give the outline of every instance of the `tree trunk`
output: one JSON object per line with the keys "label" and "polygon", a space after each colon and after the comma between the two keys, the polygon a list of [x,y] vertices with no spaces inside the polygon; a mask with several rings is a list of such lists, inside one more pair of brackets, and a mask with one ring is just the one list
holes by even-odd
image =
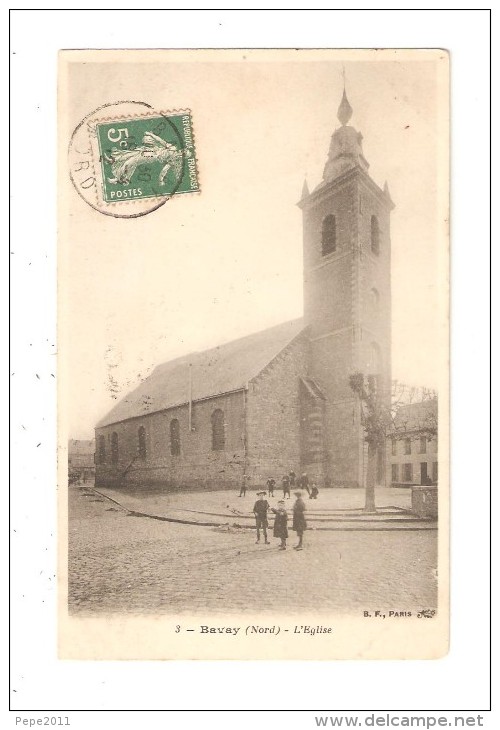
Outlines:
{"label": "tree trunk", "polygon": [[378,451],[376,445],[369,442],[368,445],[368,452],[365,495],[365,503],[364,512],[376,512],[375,499],[375,485],[377,462],[377,457]]}

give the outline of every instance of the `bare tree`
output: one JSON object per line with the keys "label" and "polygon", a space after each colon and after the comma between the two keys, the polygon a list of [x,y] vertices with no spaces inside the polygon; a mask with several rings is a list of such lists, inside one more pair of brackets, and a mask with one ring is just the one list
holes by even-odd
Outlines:
{"label": "bare tree", "polygon": [[[399,439],[406,438],[420,438],[424,435],[429,440],[437,436],[437,394],[430,389],[410,387],[396,381],[392,382],[392,391],[390,397],[381,389],[379,376],[356,372],[350,376],[349,383],[352,390],[359,398],[361,418],[368,449],[365,495],[365,512],[376,512],[375,493],[376,472],[378,453],[385,448],[388,437]],[[432,401],[435,407],[429,408],[427,404]]]}
{"label": "bare tree", "polygon": [[379,390],[378,379],[375,375],[365,375],[359,372],[351,375],[349,379],[350,387],[359,399],[361,411],[361,422],[363,426],[368,449],[367,469],[365,491],[365,512],[376,512],[375,499],[375,488],[377,455],[379,451],[385,444],[388,414],[382,403]]}

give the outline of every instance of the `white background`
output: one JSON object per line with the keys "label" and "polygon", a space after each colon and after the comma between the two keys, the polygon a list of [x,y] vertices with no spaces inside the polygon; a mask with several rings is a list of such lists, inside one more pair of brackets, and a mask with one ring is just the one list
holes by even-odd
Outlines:
{"label": "white background", "polygon": [[[488,515],[489,485],[488,460],[488,266],[489,244],[488,192],[489,12],[452,10],[246,11],[24,11],[13,12],[12,24],[12,227],[12,407],[12,625],[11,726],[17,716],[70,715],[73,727],[130,726],[147,723],[153,728],[176,724],[190,728],[200,723],[235,727],[315,727],[314,715],[351,710],[480,712],[488,706],[489,683],[488,662]],[[452,96],[452,617],[451,653],[444,659],[424,662],[238,663],[86,663],[56,660],[56,532],[55,397],[56,213],[56,69],[58,49],[94,47],[258,47],[439,47],[451,50]],[[181,713],[177,716],[101,713],[79,717],[72,710],[286,710],[309,710],[303,713],[221,714]]]}

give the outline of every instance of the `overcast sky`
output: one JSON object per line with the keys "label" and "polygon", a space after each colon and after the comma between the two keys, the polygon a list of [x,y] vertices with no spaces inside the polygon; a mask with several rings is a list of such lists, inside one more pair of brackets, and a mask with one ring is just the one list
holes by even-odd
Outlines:
{"label": "overcast sky", "polygon": [[392,214],[393,377],[411,384],[437,387],[446,352],[446,329],[438,306],[447,285],[442,253],[447,247],[436,199],[448,177],[438,159],[439,145],[448,142],[438,134],[438,122],[447,115],[446,99],[437,82],[437,56],[414,52],[410,61],[391,52],[370,55],[369,60],[354,60],[353,52],[331,53],[328,62],[318,53],[289,53],[287,62],[264,63],[260,54],[234,52],[221,63],[214,55],[193,63],[166,56],[140,63],[73,63],[69,80],[70,120],[67,137],[84,116],[102,104],[125,98],[144,101],[161,110],[191,108],[202,193],[178,196],[151,214],[135,220],[113,219],[93,210],[75,193],[66,177],[61,183],[67,198],[61,212],[71,224],[70,235],[61,240],[60,276],[69,282],[59,306],[68,328],[60,348],[68,374],[68,433],[73,438],[92,438],[94,424],[115,404],[108,386],[111,372],[123,396],[161,362],[195,350],[200,350],[302,315],[302,225],[297,205],[305,173],[311,190],[320,182],[332,133],[339,124],[336,113],[342,94],[342,68],[345,64],[347,94],[354,112],[350,124],[362,133],[364,152],[372,179],[382,187],[386,179],[396,207]]}

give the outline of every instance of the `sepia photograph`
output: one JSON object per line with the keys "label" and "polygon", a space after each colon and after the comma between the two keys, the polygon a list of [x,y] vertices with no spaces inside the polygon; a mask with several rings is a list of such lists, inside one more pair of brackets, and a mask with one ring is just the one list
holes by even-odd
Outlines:
{"label": "sepia photograph", "polygon": [[449,271],[449,68],[446,50],[247,50],[61,51],[59,57],[59,327],[59,657],[74,659],[285,659],[437,658],[447,654],[449,629]]}

